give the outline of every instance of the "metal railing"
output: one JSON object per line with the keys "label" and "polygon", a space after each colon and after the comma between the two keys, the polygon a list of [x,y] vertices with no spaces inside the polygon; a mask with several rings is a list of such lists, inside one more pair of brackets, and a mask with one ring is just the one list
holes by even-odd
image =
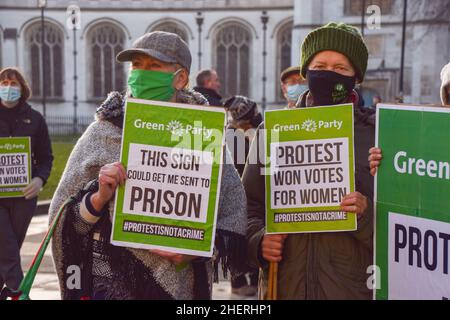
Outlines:
{"label": "metal railing", "polygon": [[46,122],[51,136],[60,136],[75,135],[79,135],[84,132],[89,125],[94,121],[94,116],[78,116],[75,122],[73,116],[68,116],[50,115],[46,115]]}

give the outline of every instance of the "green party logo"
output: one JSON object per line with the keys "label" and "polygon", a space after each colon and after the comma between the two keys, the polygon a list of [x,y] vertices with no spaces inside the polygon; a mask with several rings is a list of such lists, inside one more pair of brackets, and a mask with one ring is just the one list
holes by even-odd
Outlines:
{"label": "green party logo", "polygon": [[334,102],[341,101],[346,98],[347,94],[347,91],[342,83],[339,83],[335,85],[335,86],[332,93],[332,97]]}
{"label": "green party logo", "polygon": [[317,128],[317,125],[315,121],[310,119],[306,119],[302,124],[301,129],[306,131],[309,132],[316,132]]}
{"label": "green party logo", "polygon": [[168,131],[172,134],[176,136],[180,137],[186,134],[199,135],[203,135],[206,139],[210,139],[213,134],[213,129],[208,128],[203,125],[201,121],[194,121],[194,124],[187,124],[183,125],[183,123],[177,120],[170,120],[168,124],[146,121],[137,117],[133,123],[134,127],[138,129],[144,129],[158,131]]}
{"label": "green party logo", "polygon": [[320,129],[335,129],[340,130],[343,125],[343,120],[335,120],[329,121],[306,119],[302,123],[294,124],[284,124],[286,125],[278,124],[274,124],[272,130],[276,132],[301,131],[302,130],[308,132],[314,133]]}
{"label": "green party logo", "polygon": [[171,132],[174,135],[178,136],[182,136],[184,127],[182,123],[176,120],[171,120],[167,125],[167,130]]}

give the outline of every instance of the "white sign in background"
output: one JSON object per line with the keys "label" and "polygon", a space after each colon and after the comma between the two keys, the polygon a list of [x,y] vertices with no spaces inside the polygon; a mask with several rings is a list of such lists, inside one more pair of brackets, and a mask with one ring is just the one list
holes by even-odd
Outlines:
{"label": "white sign in background", "polygon": [[[210,187],[202,187],[201,178],[211,180],[213,157],[212,152],[155,146],[131,143],[129,150],[127,171],[132,170],[148,172],[153,176],[155,174],[165,174],[165,178],[164,182],[127,179],[125,185],[125,190],[123,208],[123,213],[149,216],[177,220],[189,221],[205,223],[207,219],[207,212],[209,200]],[[129,205],[129,200],[125,199],[131,199],[131,190],[134,185],[140,188],[146,188],[166,190],[170,189],[175,195],[179,192],[201,194],[202,199],[199,219],[194,216],[188,217],[187,215],[179,216],[175,214],[167,215],[160,212],[143,212],[139,210],[139,206],[135,206],[134,210],[130,210]],[[194,170],[177,169],[171,168],[172,160],[172,155],[183,155],[197,156],[201,159],[198,171]],[[165,152],[169,155],[167,158],[167,163],[166,167],[142,165],[142,155],[141,150],[150,150],[153,152]],[[198,178],[198,184],[195,186],[189,185],[189,186],[178,184],[169,184],[167,181],[169,175],[178,175],[180,180],[181,177],[191,178]]]}
{"label": "white sign in background", "polygon": [[[271,188],[272,196],[276,191],[299,190],[325,189],[328,188],[346,188],[348,194],[350,191],[349,168],[349,157],[348,138],[335,138],[333,139],[322,139],[312,140],[292,141],[275,143],[271,143],[270,158]],[[342,143],[339,156],[340,162],[339,164],[334,164],[335,160],[334,159],[332,164],[318,163],[312,163],[308,165],[283,167],[287,164],[281,161],[277,157],[276,151],[278,147],[291,146],[296,147],[300,145],[304,146],[311,144],[324,144],[326,143]],[[342,168],[343,182],[331,182],[322,181],[319,183],[313,183],[307,184],[305,173],[305,170],[316,169]],[[301,184],[295,185],[275,185],[275,173],[278,171],[292,171],[295,170],[301,170]],[[339,202],[299,204],[290,204],[284,205],[280,203],[275,205],[275,197],[271,196],[271,207],[275,209],[283,209],[303,207],[318,207],[339,205]],[[333,158],[336,159],[337,155],[333,153]]]}
{"label": "white sign in background", "polygon": [[[389,245],[388,260],[389,258],[388,271],[388,298],[391,300],[395,299],[422,300],[435,300],[450,299],[450,274],[444,272],[444,262],[450,268],[449,262],[450,254],[450,241],[445,245],[445,240],[439,237],[439,233],[450,234],[450,223],[448,223],[389,212],[389,234],[388,239]],[[397,248],[398,252],[398,262],[395,261],[395,256],[396,244],[395,240],[396,224],[398,229],[403,231],[397,231],[398,237],[397,242],[402,243],[401,247],[406,244],[404,248]],[[427,258],[429,264],[436,262],[436,270],[428,270],[424,263]],[[429,235],[427,241],[425,241],[425,234],[428,230],[432,231],[436,237],[436,242]],[[419,246],[419,252],[410,248],[415,245]],[[416,228],[420,231],[420,240],[418,237]],[[411,257],[412,265],[408,264]],[[428,250],[427,255],[425,255],[425,250]],[[428,244],[428,248],[425,248],[425,244]],[[418,261],[420,261],[420,267],[418,267]]]}
{"label": "white sign in background", "polygon": [[[1,154],[1,156],[10,157],[15,156],[19,156],[23,157],[23,163],[16,165],[0,166],[0,185],[10,186],[11,185],[24,185],[29,183],[28,178],[28,153],[12,153],[10,154]],[[11,179],[18,178],[16,177],[20,177],[21,183],[10,183]]]}

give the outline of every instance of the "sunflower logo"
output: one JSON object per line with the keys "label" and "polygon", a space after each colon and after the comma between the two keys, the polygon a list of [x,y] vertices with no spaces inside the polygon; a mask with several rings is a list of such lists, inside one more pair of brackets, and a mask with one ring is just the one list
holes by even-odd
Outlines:
{"label": "sunflower logo", "polygon": [[338,102],[341,101],[346,98],[347,94],[347,91],[345,87],[342,83],[337,83],[339,84],[336,84],[332,93],[332,97],[334,102]]}
{"label": "sunflower logo", "polygon": [[343,84],[340,83],[335,86],[335,90],[339,92],[339,91],[343,91],[345,89],[343,85]]}
{"label": "sunflower logo", "polygon": [[167,125],[167,130],[171,132],[173,135],[182,136],[183,134],[183,128],[184,130],[182,123],[176,120],[171,120]]}
{"label": "sunflower logo", "polygon": [[309,132],[316,132],[317,128],[316,122],[314,120],[308,119],[302,123],[301,129],[306,131]]}

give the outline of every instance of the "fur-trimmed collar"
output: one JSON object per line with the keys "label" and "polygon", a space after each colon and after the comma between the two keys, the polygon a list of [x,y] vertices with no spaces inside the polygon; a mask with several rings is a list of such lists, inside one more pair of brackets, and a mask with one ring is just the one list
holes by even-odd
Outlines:
{"label": "fur-trimmed collar", "polygon": [[[124,113],[124,107],[126,96],[119,92],[115,91],[110,92],[104,102],[97,108],[96,115],[96,119],[101,120],[112,120],[116,118],[122,117]],[[201,94],[191,89],[184,89],[176,93],[177,96],[175,100],[179,103],[189,104],[196,105],[209,105],[207,99]]]}

